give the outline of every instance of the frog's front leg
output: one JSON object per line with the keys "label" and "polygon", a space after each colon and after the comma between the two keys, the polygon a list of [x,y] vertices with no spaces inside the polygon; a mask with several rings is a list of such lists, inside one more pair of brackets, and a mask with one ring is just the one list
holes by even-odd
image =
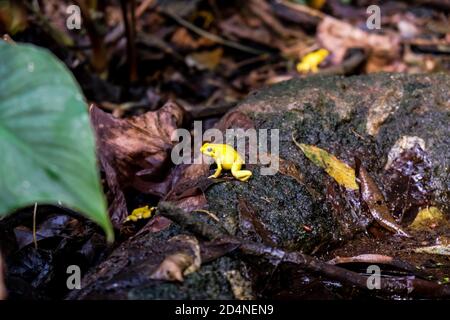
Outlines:
{"label": "frog's front leg", "polygon": [[217,169],[216,170],[214,174],[208,177],[209,178],[218,178],[220,176],[222,169],[222,165],[220,161],[216,160]]}
{"label": "frog's front leg", "polygon": [[239,162],[235,162],[232,166],[231,171],[233,176],[239,180],[244,182],[246,181],[252,176],[252,172],[248,170],[241,170],[242,163]]}

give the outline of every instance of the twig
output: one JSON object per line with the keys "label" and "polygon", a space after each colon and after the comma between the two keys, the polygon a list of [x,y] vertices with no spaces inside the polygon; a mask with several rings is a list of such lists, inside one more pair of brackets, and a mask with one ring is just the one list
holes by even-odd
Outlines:
{"label": "twig", "polygon": [[211,217],[213,219],[218,222],[220,222],[220,219],[213,213],[207,210],[201,209],[197,209],[192,212],[195,212],[204,213]]}
{"label": "twig", "polygon": [[105,72],[107,71],[108,61],[107,52],[104,39],[104,35],[99,32],[97,27],[91,16],[89,8],[86,0],[74,0],[80,8],[86,30],[88,34],[91,43],[92,51],[91,64],[95,71],[106,76]]}
{"label": "twig", "polygon": [[[258,243],[243,241],[222,231],[217,223],[213,224],[207,223],[197,218],[199,216],[187,213],[168,202],[161,202],[158,206],[158,213],[178,224],[197,235],[210,240],[225,239],[233,243],[240,243],[239,249],[242,254],[249,256],[255,256],[259,258],[265,258],[276,265],[283,262],[287,262],[295,264],[300,268],[307,271],[319,274],[363,290],[368,290],[367,282],[368,278],[360,274],[322,261],[314,257],[296,251],[290,252],[270,246]],[[436,298],[450,297],[450,287],[425,280],[417,279],[414,277],[403,277],[389,278],[385,277],[380,279],[380,288],[377,292],[388,294],[408,295],[413,292],[423,297]]]}
{"label": "twig", "polygon": [[343,63],[339,65],[326,68],[322,69],[318,72],[318,74],[323,75],[348,75],[350,74],[366,60],[367,56],[364,52],[357,52],[347,59],[343,61]]}
{"label": "twig", "polygon": [[290,2],[283,0],[282,0],[277,1],[277,2],[296,11],[298,11],[317,18],[322,19],[326,17],[327,15],[318,10],[311,8],[307,6]]}
{"label": "twig", "polygon": [[35,249],[37,250],[38,248],[36,233],[36,226],[37,208],[37,204],[36,202],[34,206],[33,217],[33,241]]}
{"label": "twig", "polygon": [[253,54],[258,55],[263,54],[267,54],[267,52],[249,47],[223,38],[202,29],[185,20],[179,16],[169,11],[165,10],[160,10],[165,14],[175,20],[176,22],[203,37],[220,44],[242,51]]}
{"label": "twig", "polygon": [[397,258],[384,255],[376,254],[363,254],[358,256],[346,257],[337,257],[327,262],[330,264],[335,265],[353,263],[378,264],[390,265],[396,268],[404,270],[417,275],[425,279],[429,279],[430,275],[424,272],[407,262],[401,260]]}
{"label": "twig", "polygon": [[138,79],[137,72],[136,51],[135,40],[136,36],[135,23],[135,0],[128,1],[126,0],[120,0],[121,4],[123,17],[125,28],[125,32],[127,40],[127,59],[129,71],[129,81],[134,82]]}
{"label": "twig", "polygon": [[142,15],[150,6],[154,4],[154,0],[144,0],[137,8],[135,12],[136,19],[140,18]]}
{"label": "twig", "polygon": [[[124,34],[125,30],[124,23],[120,22],[116,27],[111,30],[105,38],[105,43],[108,44],[114,43],[120,39]],[[140,18],[148,8],[152,6],[154,4],[154,0],[145,0],[136,8],[135,13],[135,18],[136,20]]]}
{"label": "twig", "polygon": [[176,102],[180,104],[190,116],[194,119],[198,119],[202,118],[220,116],[224,114],[230,110],[235,106],[235,103],[224,103],[214,104],[210,106],[198,105],[193,105],[181,99],[176,99]]}

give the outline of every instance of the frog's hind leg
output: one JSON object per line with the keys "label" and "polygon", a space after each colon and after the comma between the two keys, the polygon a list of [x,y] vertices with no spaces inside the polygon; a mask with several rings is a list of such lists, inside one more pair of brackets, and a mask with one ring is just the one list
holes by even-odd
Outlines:
{"label": "frog's hind leg", "polygon": [[220,175],[222,170],[222,166],[220,162],[216,161],[217,168],[214,174],[208,177],[209,178],[218,178]]}
{"label": "frog's hind leg", "polygon": [[248,170],[240,170],[241,166],[241,163],[236,163],[234,164],[233,164],[231,169],[232,175],[236,178],[241,181],[246,181],[252,176],[252,172]]}

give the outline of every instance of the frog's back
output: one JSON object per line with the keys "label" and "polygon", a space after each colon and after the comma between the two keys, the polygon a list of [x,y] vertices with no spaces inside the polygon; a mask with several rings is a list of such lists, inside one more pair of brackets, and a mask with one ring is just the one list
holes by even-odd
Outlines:
{"label": "frog's back", "polygon": [[227,144],[218,144],[217,147],[218,148],[221,155],[220,159],[222,164],[223,168],[227,170],[230,170],[232,166],[235,162],[242,162],[241,158],[235,149],[231,146]]}

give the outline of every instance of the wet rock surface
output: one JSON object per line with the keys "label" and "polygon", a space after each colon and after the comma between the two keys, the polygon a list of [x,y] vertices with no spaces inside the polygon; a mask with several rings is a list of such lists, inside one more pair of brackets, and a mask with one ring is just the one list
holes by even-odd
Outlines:
{"label": "wet rock surface", "polygon": [[[449,214],[450,111],[449,78],[444,76],[409,76],[382,74],[371,76],[349,78],[321,77],[304,80],[292,80],[258,92],[241,104],[237,109],[251,119],[256,129],[280,129],[280,158],[295,166],[299,179],[295,179],[280,172],[273,176],[261,176],[257,167],[255,171],[255,176],[247,185],[232,180],[212,186],[207,193],[209,208],[232,226],[230,231],[239,233],[239,201],[249,203],[270,232],[276,244],[293,249],[312,250],[323,243],[352,236],[366,227],[370,219],[360,210],[359,195],[343,190],[320,168],[307,159],[292,141],[292,136],[301,143],[314,145],[326,150],[353,167],[355,157],[361,159],[363,164],[378,182],[394,214],[400,214],[399,210],[409,211],[409,220],[413,219],[419,207],[436,206]],[[414,137],[423,141],[423,151],[420,145],[411,144],[401,160],[401,153],[394,155],[390,152],[398,142],[406,137]],[[397,160],[390,170],[386,170],[389,155]]]}

